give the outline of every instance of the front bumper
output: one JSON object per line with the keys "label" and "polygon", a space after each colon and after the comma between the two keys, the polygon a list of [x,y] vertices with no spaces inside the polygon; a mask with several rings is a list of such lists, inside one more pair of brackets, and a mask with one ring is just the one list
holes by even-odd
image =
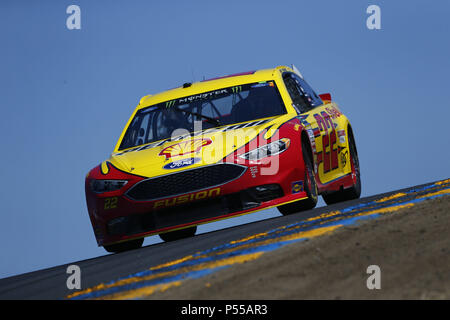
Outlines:
{"label": "front bumper", "polygon": [[[154,178],[139,177],[119,170],[109,163],[107,175],[103,174],[100,166],[93,169],[86,178],[86,195],[88,210],[98,245],[106,245],[223,219],[256,211],[306,198],[306,193],[303,189],[304,168],[300,149],[292,147],[278,157],[277,170],[275,174],[263,174],[264,170],[273,165],[270,160],[254,163],[243,161],[226,162],[183,171]],[[99,194],[92,192],[89,187],[91,179],[124,179],[129,181],[121,190]]]}

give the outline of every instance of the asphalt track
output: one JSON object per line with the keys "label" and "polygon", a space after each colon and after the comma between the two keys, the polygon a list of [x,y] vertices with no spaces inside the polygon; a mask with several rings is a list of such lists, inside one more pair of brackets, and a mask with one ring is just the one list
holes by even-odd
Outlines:
{"label": "asphalt track", "polygon": [[[137,299],[147,297],[157,290],[179,285],[185,279],[201,277],[231,265],[260,258],[264,252],[275,250],[286,244],[320,235],[344,225],[352,224],[361,219],[377,218],[381,214],[391,213],[401,208],[412,206],[422,201],[450,194],[450,179],[440,181],[389,192],[329,206],[322,207],[288,216],[281,216],[198,235],[194,237],[169,243],[159,243],[124,253],[107,255],[11,277],[0,280],[0,299],[91,299],[95,298],[112,299]],[[81,270],[81,290],[69,290],[65,284],[69,275],[65,272],[70,264],[78,265]]]}

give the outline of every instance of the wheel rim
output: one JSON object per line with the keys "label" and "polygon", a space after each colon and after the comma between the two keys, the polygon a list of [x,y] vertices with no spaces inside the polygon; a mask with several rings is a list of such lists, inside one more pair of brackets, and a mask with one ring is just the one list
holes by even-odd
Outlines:
{"label": "wheel rim", "polygon": [[310,194],[310,197],[315,200],[317,199],[317,186],[313,172],[310,166],[311,166],[310,161],[308,161],[308,163],[306,173],[306,184]]}
{"label": "wheel rim", "polygon": [[352,169],[352,172],[355,176],[355,186],[356,188],[360,188],[360,171],[358,155],[357,155],[354,144],[353,139],[351,140],[350,153]]}

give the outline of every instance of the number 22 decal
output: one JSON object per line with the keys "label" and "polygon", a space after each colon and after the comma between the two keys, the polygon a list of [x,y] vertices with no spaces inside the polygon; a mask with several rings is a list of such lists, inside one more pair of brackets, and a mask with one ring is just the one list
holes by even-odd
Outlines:
{"label": "number 22 decal", "polygon": [[104,206],[104,210],[112,209],[117,208],[118,197],[113,197],[111,198],[106,198],[105,201]]}
{"label": "number 22 decal", "polygon": [[[338,149],[336,145],[337,137],[335,129],[331,129],[333,130],[329,133],[325,133],[322,137],[323,156],[322,158],[324,166],[324,174],[339,167],[338,160]],[[329,151],[326,151],[327,147],[331,147]]]}
{"label": "number 22 decal", "polygon": [[[321,134],[322,142],[322,151],[317,154],[319,164],[323,161],[323,169],[324,173],[328,173],[329,171],[337,169],[339,166],[338,159],[338,155],[337,136],[334,123],[333,123],[329,114],[324,111],[322,111],[320,115],[318,113],[313,115],[316,121],[320,132],[325,132]],[[329,151],[326,150],[329,146]],[[327,131],[330,130],[330,132]]]}

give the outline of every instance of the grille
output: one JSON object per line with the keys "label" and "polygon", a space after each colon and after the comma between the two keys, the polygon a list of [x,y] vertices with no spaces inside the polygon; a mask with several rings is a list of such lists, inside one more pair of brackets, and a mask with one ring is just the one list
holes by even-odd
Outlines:
{"label": "grille", "polygon": [[147,201],[179,195],[217,186],[231,181],[241,176],[245,171],[247,167],[233,164],[218,164],[185,171],[178,173],[171,174],[160,177],[148,179],[141,182],[132,187],[127,193],[128,197],[134,200],[143,201]]}
{"label": "grille", "polygon": [[[157,210],[142,214],[129,215],[125,217],[119,217],[109,221],[107,225],[107,232],[111,235],[131,235],[150,231],[168,227],[173,227],[206,219],[213,218],[232,213],[257,207],[264,201],[268,201],[284,195],[281,186],[274,184],[246,189],[239,192],[204,200],[194,202],[178,206]],[[266,189],[261,191],[261,187]]]}
{"label": "grille", "polygon": [[214,198],[186,204],[182,206],[176,206],[143,214],[137,214],[116,218],[108,222],[107,227],[108,234],[113,235],[130,235],[168,227],[172,227],[205,219],[212,218],[238,211],[258,206],[260,204],[255,202],[251,203],[243,203],[242,199],[244,196],[245,190],[241,192]]}

